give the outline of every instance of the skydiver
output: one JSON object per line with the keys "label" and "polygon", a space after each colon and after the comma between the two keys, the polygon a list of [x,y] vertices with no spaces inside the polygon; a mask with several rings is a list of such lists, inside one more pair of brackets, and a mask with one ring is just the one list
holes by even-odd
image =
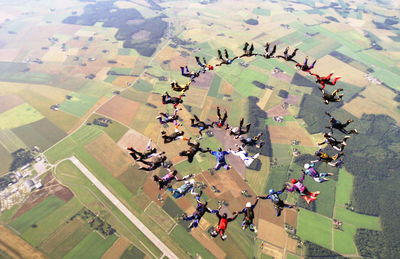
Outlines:
{"label": "skydiver", "polygon": [[178,126],[175,126],[175,132],[170,135],[167,135],[165,131],[161,131],[161,134],[164,141],[164,144],[166,144],[174,141],[180,139],[184,140],[188,140],[188,138],[183,137],[184,133],[184,131],[180,131],[178,128]]}
{"label": "skydiver", "polygon": [[210,148],[204,149],[200,147],[200,143],[196,142],[191,143],[191,138],[189,138],[187,143],[190,147],[189,150],[185,150],[180,152],[179,155],[182,156],[187,156],[188,158],[188,162],[191,163],[192,163],[194,157],[197,152],[199,151],[202,153],[206,153],[210,151]]}
{"label": "skydiver", "polygon": [[349,131],[345,129],[349,124],[353,122],[353,120],[347,120],[347,122],[346,123],[342,123],[334,118],[330,113],[326,112],[324,113],[330,117],[329,123],[330,122],[331,125],[326,127],[326,128],[330,129],[331,133],[333,133],[333,129],[336,129],[345,134],[359,134],[356,128]]}
{"label": "skydiver", "polygon": [[[324,103],[328,105],[330,101],[331,102],[338,102],[342,101],[342,96],[343,98],[344,94],[337,95],[339,94],[338,93],[344,90],[341,88],[334,90],[331,94],[325,91],[325,89],[319,87],[319,88],[323,95],[322,96],[323,101],[324,99]],[[335,97],[338,95],[338,97],[338,98]]]}
{"label": "skydiver", "polygon": [[217,107],[217,111],[218,121],[214,122],[213,121],[213,125],[215,125],[219,128],[222,128],[225,124],[226,121],[228,117],[226,109],[223,116],[221,116],[220,107]]}
{"label": "skydiver", "polygon": [[193,71],[189,71],[188,66],[184,66],[186,67],[180,67],[181,71],[181,74],[182,76],[190,78],[191,81],[194,81],[195,78],[199,76],[199,72]]}
{"label": "skydiver", "polygon": [[229,133],[230,135],[234,135],[237,140],[241,135],[248,133],[251,125],[250,123],[246,125],[245,129],[243,129],[244,119],[243,117],[240,121],[239,127],[229,127],[227,125],[226,129],[228,129],[230,128],[230,132]]}
{"label": "skydiver", "polygon": [[183,110],[181,109],[175,108],[174,111],[175,112],[171,115],[170,115],[167,113],[159,112],[160,116],[157,116],[156,119],[158,119],[161,125],[162,124],[166,124],[171,122],[175,125],[180,125],[179,121],[178,123],[179,115],[177,114],[179,110]]}
{"label": "skydiver", "polygon": [[176,199],[180,198],[184,196],[188,193],[190,192],[193,195],[200,195],[194,191],[194,187],[195,181],[194,179],[190,179],[189,181],[185,181],[185,183],[181,186],[180,187],[175,189],[170,186],[167,187],[167,190],[171,192],[173,197]]}
{"label": "skydiver", "polygon": [[165,162],[167,159],[167,158],[164,154],[166,153],[164,152],[160,152],[155,156],[153,157],[153,161],[147,161],[143,160],[139,161],[146,165],[148,165],[148,167],[146,167],[140,166],[139,168],[140,170],[151,171],[156,169],[162,166],[165,166]]}
{"label": "skydiver", "polygon": [[316,144],[319,146],[323,145],[324,144],[328,144],[332,146],[335,150],[339,151],[343,151],[344,147],[347,145],[346,140],[350,138],[350,136],[345,136],[342,141],[339,141],[335,138],[329,133],[324,133],[324,138],[325,138],[323,142]]}
{"label": "skydiver", "polygon": [[264,54],[260,54],[258,55],[262,56],[267,59],[274,58],[274,54],[276,53],[276,46],[275,44],[271,52],[269,52],[269,48],[270,44],[268,41],[265,45],[265,50]]}
{"label": "skydiver", "polygon": [[191,118],[191,127],[199,128],[200,139],[203,136],[202,131],[207,129],[211,127],[212,129],[213,127],[213,123],[209,124],[208,124],[203,121],[199,121],[201,120],[194,114],[194,118]]}
{"label": "skydiver", "polygon": [[190,174],[182,178],[179,178],[176,176],[178,172],[177,170],[171,170],[170,168],[166,168],[168,172],[166,175],[161,178],[159,176],[155,175],[153,175],[153,180],[158,183],[159,187],[159,190],[161,190],[169,184],[174,180],[178,181],[177,182],[181,181],[185,181],[194,175]]}
{"label": "skydiver", "polygon": [[254,146],[258,148],[261,148],[265,143],[264,141],[260,140],[261,136],[263,136],[263,135],[262,131],[255,136],[250,138],[251,137],[247,137],[239,136],[239,140],[241,141],[242,145],[242,147],[249,146]]}
{"label": "skydiver", "polygon": [[223,213],[222,217],[219,213],[219,209],[216,213],[216,215],[218,218],[219,219],[217,227],[211,232],[211,236],[215,238],[216,237],[219,235],[223,241],[227,239],[227,234],[226,236],[225,232],[228,226],[228,223],[235,220],[237,218],[238,214],[235,212],[233,212],[234,217],[228,218],[227,213]]}
{"label": "skydiver", "polygon": [[216,165],[214,169],[217,170],[218,170],[222,167],[223,167],[227,170],[229,170],[231,168],[227,163],[225,157],[227,155],[231,153],[228,151],[223,151],[222,148],[219,148],[218,151],[211,151],[210,149],[209,153],[216,157],[217,164]]}
{"label": "skydiver", "polygon": [[242,225],[243,230],[249,227],[249,230],[253,232],[257,233],[257,230],[253,223],[254,217],[254,210],[257,205],[258,201],[259,201],[259,197],[258,196],[254,204],[250,203],[252,202],[247,202],[245,208],[244,208],[237,214],[244,214],[244,217],[241,225]]}
{"label": "skydiver", "polygon": [[232,59],[229,58],[229,55],[226,49],[224,50],[225,58],[222,57],[222,54],[220,50],[218,50],[218,57],[221,61],[221,63],[216,65],[216,66],[220,66],[224,64],[229,65],[230,63],[231,65],[233,61],[239,57],[235,57]]}
{"label": "skydiver", "polygon": [[265,196],[257,196],[261,199],[270,199],[274,205],[275,210],[276,212],[276,216],[278,217],[280,216],[283,209],[286,208],[293,208],[294,206],[295,205],[290,205],[285,203],[280,199],[279,195],[283,193],[286,189],[286,185],[284,185],[283,189],[279,191],[275,191],[274,189],[270,189],[269,191],[269,195]]}
{"label": "skydiver", "polygon": [[131,152],[129,153],[133,159],[137,161],[141,161],[149,158],[153,156],[157,153],[157,149],[155,148],[151,148],[152,139],[149,139],[146,149],[147,150],[143,153],[136,150],[131,147],[127,147],[125,148]]}
{"label": "skydiver", "polygon": [[312,73],[310,71],[310,74],[316,77],[316,81],[314,81],[322,86],[320,88],[324,89],[325,87],[325,85],[335,85],[338,80],[342,78],[340,77],[335,77],[333,81],[331,81],[331,77],[333,74],[334,73],[330,73],[328,76],[322,77],[321,78],[318,74]]}
{"label": "skydiver", "polygon": [[318,60],[314,60],[314,62],[310,65],[312,66],[308,66],[308,55],[305,59],[304,63],[303,64],[297,63],[296,66],[298,68],[305,72],[312,74],[311,71],[314,67],[317,61]]}
{"label": "skydiver", "polygon": [[324,152],[320,149],[319,150],[315,152],[315,156],[319,157],[317,158],[319,159],[311,161],[311,163],[319,162],[320,161],[324,162],[333,167],[337,167],[341,165],[343,163],[343,159],[339,159],[345,154],[343,152],[339,152],[339,153],[331,157],[330,155]]}
{"label": "skydiver", "polygon": [[196,228],[197,228],[201,219],[204,215],[207,212],[211,214],[215,214],[219,211],[217,210],[211,210],[211,209],[207,207],[208,203],[209,202],[201,203],[200,199],[200,195],[197,195],[196,198],[197,205],[196,209],[191,216],[187,216],[185,212],[184,215],[183,213],[182,220],[187,221],[191,221],[191,222],[188,227],[189,229]]}
{"label": "skydiver", "polygon": [[298,63],[297,61],[292,58],[296,55],[296,53],[298,50],[298,48],[295,48],[295,49],[290,56],[289,54],[288,56],[289,47],[287,47],[284,52],[283,55],[284,56],[280,55],[276,56],[279,58],[283,58],[286,61],[292,61],[296,63]]}
{"label": "skydiver", "polygon": [[302,170],[305,174],[313,178],[316,182],[320,183],[330,180],[326,178],[326,177],[334,175],[333,173],[320,173],[314,168],[315,164],[314,163],[308,164],[310,163],[308,163],[304,164],[304,170]]}
{"label": "skydiver", "polygon": [[320,192],[318,191],[314,192],[310,192],[306,186],[303,183],[305,177],[305,173],[303,171],[302,177],[298,179],[292,179],[290,184],[286,187],[286,191],[290,192],[294,192],[294,191],[298,192],[303,199],[309,204],[313,201],[315,201]]}
{"label": "skydiver", "polygon": [[204,63],[201,62],[199,57],[197,55],[195,58],[197,62],[198,65],[202,68],[201,72],[205,73],[208,70],[212,70],[215,68],[211,65],[206,63],[208,62],[206,60],[205,57],[203,57],[203,61]]}
{"label": "skydiver", "polygon": [[189,88],[192,82],[192,80],[186,83],[186,84],[182,86],[180,85],[175,81],[174,81],[170,83],[171,87],[174,91],[181,92],[182,94],[188,90],[189,90]]}
{"label": "skydiver", "polygon": [[227,150],[234,155],[240,157],[242,161],[243,161],[247,168],[248,167],[253,163],[253,162],[260,154],[258,153],[252,156],[249,156],[249,154],[242,146],[238,146],[238,150],[237,151],[229,150],[231,149]]}
{"label": "skydiver", "polygon": [[178,97],[172,97],[167,93],[169,92],[165,92],[164,96],[163,94],[162,97],[162,103],[165,104],[173,104],[174,108],[175,108],[181,103],[183,103],[183,101],[182,97],[186,95],[182,94]]}
{"label": "skydiver", "polygon": [[252,44],[251,44],[249,49],[248,50],[249,44],[250,43],[246,42],[245,43],[243,50],[244,54],[241,55],[240,58],[245,57],[249,57],[255,55],[253,54],[254,48],[253,42]]}

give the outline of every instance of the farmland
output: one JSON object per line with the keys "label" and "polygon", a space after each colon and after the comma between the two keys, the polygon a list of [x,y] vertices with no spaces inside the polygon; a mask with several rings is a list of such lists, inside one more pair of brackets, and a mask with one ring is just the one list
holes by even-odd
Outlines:
{"label": "farmland", "polygon": [[[52,172],[40,176],[44,184],[43,188],[26,194],[25,201],[0,214],[1,221],[21,237],[21,249],[6,249],[0,241],[0,254],[23,255],[29,251],[51,258],[160,258],[164,254],[130,222],[67,158],[74,156],[153,233],[180,258],[200,257],[205,258],[301,258],[308,251],[286,233],[284,223],[294,226],[300,238],[349,257],[358,257],[360,249],[353,240],[360,228],[375,230],[385,238],[386,250],[396,252],[396,239],[388,211],[398,211],[397,194],[376,191],[397,182],[398,127],[400,119],[398,108],[399,50],[397,46],[398,22],[396,10],[380,2],[308,1],[282,2],[247,1],[245,9],[231,0],[201,1],[106,1],[55,0],[23,3],[11,2],[3,4],[0,25],[0,173],[6,173],[13,161],[12,153],[21,148],[28,149],[37,146],[49,163],[46,169]],[[227,241],[211,238],[207,229],[218,221],[214,214],[206,213],[198,228],[187,232],[189,222],[178,220],[177,215],[195,212],[196,202],[190,193],[178,199],[172,198],[169,191],[159,189],[152,176],[163,176],[168,172],[164,167],[148,172],[139,169],[144,164],[131,159],[126,146],[145,153],[149,137],[158,152],[164,152],[178,178],[192,174],[195,180],[204,184],[202,200],[212,209],[225,202],[220,211],[230,213],[242,209],[245,203],[273,188],[277,191],[292,178],[299,178],[304,164],[315,158],[316,144],[329,123],[324,111],[328,111],[343,122],[351,118],[361,134],[352,136],[345,150],[344,168],[336,169],[323,164],[317,166],[320,172],[335,172],[328,182],[318,183],[306,176],[305,185],[312,191],[321,191],[316,202],[306,205],[295,192],[280,197],[302,209],[284,209],[281,217],[276,217],[271,201],[261,201],[255,210],[258,233],[241,230],[241,217],[230,224]],[[178,108],[180,129],[205,149],[235,149],[240,142],[223,129],[213,128],[197,139],[198,129],[189,125],[194,113],[207,123],[216,121],[216,107],[227,110],[229,127],[237,127],[241,118],[252,125],[247,138],[263,131],[265,144],[262,148],[247,147],[250,154],[262,153],[249,169],[238,157],[228,155],[227,160],[233,169],[214,171],[215,158],[208,153],[196,154],[192,163],[178,153],[189,148],[185,141],[179,140],[165,144],[160,133],[164,129],[169,135],[175,131],[173,124],[160,125],[155,118],[161,112],[173,113],[173,106],[161,104],[161,94],[180,95],[169,87],[171,80],[183,85],[189,78],[181,76],[180,67],[187,65],[191,72],[201,69],[194,56],[214,66],[193,81]],[[295,67],[296,62],[302,63],[307,55],[310,62],[317,60],[313,73],[341,77],[336,86],[326,86],[328,91],[343,87],[343,103],[324,105],[313,76]],[[263,54],[266,41],[278,48],[274,58],[267,59],[261,55],[237,58],[232,64],[218,66],[217,51],[226,49],[230,58],[242,55],[245,41],[254,45],[256,53]],[[115,228],[116,234],[104,236],[82,217],[72,217],[82,210],[90,211]],[[289,53],[298,48],[292,63],[278,57],[288,45]],[[370,172],[364,178],[361,171],[388,166],[380,173]],[[378,207],[372,207],[371,193],[376,194]],[[334,228],[333,219],[343,222],[340,230]],[[173,181],[173,189],[182,186],[184,181]],[[40,171],[27,168],[33,177]],[[334,137],[342,138],[341,132],[333,131]]]}

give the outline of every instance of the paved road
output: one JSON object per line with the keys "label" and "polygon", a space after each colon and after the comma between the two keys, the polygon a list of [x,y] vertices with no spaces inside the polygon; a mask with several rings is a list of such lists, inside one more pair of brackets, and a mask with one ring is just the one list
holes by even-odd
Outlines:
{"label": "paved road", "polygon": [[88,179],[108,198],[127,218],[156,246],[163,252],[165,256],[169,257],[171,259],[178,259],[178,256],[174,253],[156,236],[136,217],[132,214],[126,206],[116,197],[85,167],[76,157],[73,156],[68,159],[77,166]]}

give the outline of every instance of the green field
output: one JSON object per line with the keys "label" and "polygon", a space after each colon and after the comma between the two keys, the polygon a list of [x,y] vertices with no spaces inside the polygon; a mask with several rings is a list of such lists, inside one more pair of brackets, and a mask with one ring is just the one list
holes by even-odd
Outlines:
{"label": "green field", "polygon": [[221,82],[222,78],[217,75],[216,74],[213,78],[211,86],[208,92],[208,96],[215,97],[217,97],[219,89]]}
{"label": "green field", "polygon": [[125,250],[125,251],[120,258],[121,259],[133,259],[131,258],[139,259],[143,259],[145,256],[145,254],[140,250],[136,247],[131,245],[128,249]]}
{"label": "green field", "polygon": [[113,93],[112,92],[119,89],[118,87],[114,86],[111,84],[105,82],[93,81],[91,80],[84,84],[78,93],[85,95],[93,96],[99,98],[104,96],[107,97],[112,97]]}
{"label": "green field", "polygon": [[11,130],[7,129],[2,129],[4,130],[0,130],[0,142],[4,147],[7,151],[11,153],[21,148],[26,148],[26,146],[20,138],[14,134]]}
{"label": "green field", "polygon": [[333,230],[334,241],[333,242],[334,245],[333,250],[334,250],[339,253],[344,254],[357,254],[357,250],[354,241],[354,236],[356,233],[356,227],[353,227],[355,226],[344,223],[342,227],[343,230]]}
{"label": "green field", "polygon": [[27,241],[33,246],[37,246],[46,239],[61,226],[61,225],[82,208],[82,206],[76,198],[74,198],[62,206],[47,215],[36,222],[37,227],[28,229],[22,233],[22,237]]}
{"label": "green field", "polygon": [[351,224],[358,228],[363,228],[375,230],[381,230],[380,220],[379,217],[370,216],[357,213],[351,211],[344,208],[338,208],[338,206],[335,210],[335,218],[340,220],[348,224]]}
{"label": "green field", "polygon": [[269,16],[271,15],[271,11],[267,9],[264,9],[259,7],[252,10],[254,11],[252,13],[257,15],[264,16]]}
{"label": "green field", "polygon": [[176,242],[176,244],[180,246],[185,249],[189,255],[194,256],[197,254],[203,258],[216,258],[205,248],[195,239],[184,229],[184,227],[177,225],[171,233],[170,236],[171,239]]}
{"label": "green field", "polygon": [[160,226],[164,231],[168,233],[174,226],[175,222],[161,207],[155,203],[150,203],[148,207],[145,209],[145,213],[155,222],[160,225]]}
{"label": "green field", "polygon": [[12,156],[11,155],[7,149],[2,145],[0,143],[0,175],[8,172],[11,164],[13,160]]}
{"label": "green field", "polygon": [[86,258],[101,258],[104,253],[108,250],[117,239],[117,236],[115,235],[110,236],[105,239],[96,232],[93,232],[88,235],[76,246],[67,254],[63,258],[67,259]]}
{"label": "green field", "polygon": [[76,149],[81,148],[88,143],[93,140],[100,135],[103,131],[99,127],[87,126],[85,125],[78,130],[67,138],[64,139],[59,143],[44,153],[50,163],[54,163],[57,161],[72,155]]}
{"label": "green field", "polygon": [[336,186],[336,191],[335,206],[343,206],[350,201],[353,187],[353,179],[355,178],[344,169],[341,169],[339,173],[339,177]]}
{"label": "green field", "polygon": [[146,92],[151,92],[153,89],[152,85],[146,81],[142,80],[139,79],[133,86],[133,88],[139,91]]}
{"label": "green field", "polygon": [[42,219],[46,217],[51,213],[59,208],[65,204],[65,202],[55,196],[50,196],[43,201],[27,212],[15,219],[10,225],[12,227],[20,233],[22,233],[30,229],[33,225],[38,223]]}
{"label": "green field", "polygon": [[[306,176],[306,178],[305,182],[307,187],[312,191],[318,191],[322,192],[318,195],[318,198],[316,202],[316,212],[320,214],[328,217],[332,217],[333,215],[333,211],[335,204],[335,187],[336,183],[334,180],[330,180],[326,182],[320,183],[315,182],[311,177]],[[323,170],[318,170],[322,173],[326,171]]]}
{"label": "green field", "polygon": [[71,93],[72,99],[70,100],[65,100],[61,105],[60,111],[61,110],[68,113],[69,113],[78,117],[82,117],[98,100],[98,99],[99,98],[88,95],[79,93]]}
{"label": "green field", "polygon": [[37,146],[43,151],[47,149],[66,136],[66,133],[56,126],[46,118],[17,128],[12,129],[13,133],[19,137],[26,145],[31,148]]}
{"label": "green field", "polygon": [[39,248],[51,257],[57,259],[62,258],[80,242],[84,238],[93,231],[88,224],[77,218],[61,226],[55,233],[53,233],[50,237],[40,244]]}
{"label": "green field", "polygon": [[24,103],[19,105],[0,114],[0,129],[9,129],[19,127],[39,120],[45,117],[40,113],[37,110],[27,103]]}
{"label": "green field", "polygon": [[[97,128],[103,131],[108,135],[116,142],[128,131],[128,128],[125,126],[115,121],[111,121],[113,122],[107,126],[109,127],[104,127],[96,125],[93,124],[92,127]],[[104,117],[104,116],[96,114],[93,114],[88,120],[89,122],[93,122],[93,120],[97,118]]]}
{"label": "green field", "polygon": [[319,245],[329,249],[333,248],[332,247],[332,221],[328,218],[321,215],[301,208],[298,214],[297,224],[298,226],[297,231],[297,235],[301,237],[304,240],[308,240]]}

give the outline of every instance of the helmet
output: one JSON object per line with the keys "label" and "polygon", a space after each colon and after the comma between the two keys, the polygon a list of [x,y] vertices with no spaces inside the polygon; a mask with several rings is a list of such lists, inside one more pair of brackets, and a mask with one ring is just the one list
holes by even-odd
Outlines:
{"label": "helmet", "polygon": [[291,182],[293,184],[297,183],[297,180],[296,179],[292,179]]}
{"label": "helmet", "polygon": [[304,163],[304,168],[307,169],[308,169],[310,168],[310,164],[306,163],[305,165]]}
{"label": "helmet", "polygon": [[235,133],[239,132],[239,128],[237,127],[236,127],[232,129],[232,132]]}
{"label": "helmet", "polygon": [[269,194],[275,193],[275,190],[274,189],[270,189],[269,192]]}
{"label": "helmet", "polygon": [[252,206],[251,202],[247,202],[246,205],[247,209],[248,208]]}
{"label": "helmet", "polygon": [[195,184],[195,180],[194,179],[190,179],[189,182],[191,184]]}

